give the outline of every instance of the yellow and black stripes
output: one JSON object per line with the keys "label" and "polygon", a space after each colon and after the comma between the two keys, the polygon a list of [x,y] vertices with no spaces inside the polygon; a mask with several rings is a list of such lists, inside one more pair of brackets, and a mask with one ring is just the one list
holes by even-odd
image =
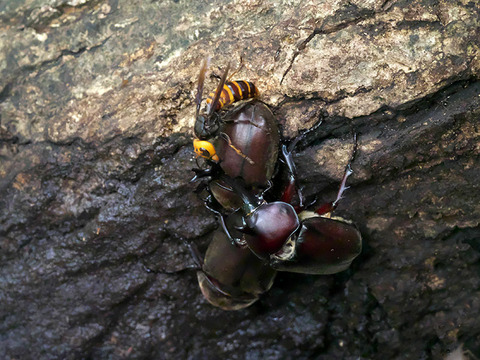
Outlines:
{"label": "yellow and black stripes", "polygon": [[[225,83],[221,92],[219,100],[215,109],[212,110],[217,111],[225,106],[229,105],[237,101],[244,100],[257,96],[258,92],[255,86],[252,82],[240,80],[238,81],[229,81]],[[207,104],[207,107],[209,107],[213,100],[215,93],[213,92],[209,94],[206,100]]]}

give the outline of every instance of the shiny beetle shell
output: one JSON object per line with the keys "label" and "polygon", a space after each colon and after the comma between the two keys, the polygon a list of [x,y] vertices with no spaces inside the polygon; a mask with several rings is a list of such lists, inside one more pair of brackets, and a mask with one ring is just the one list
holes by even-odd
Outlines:
{"label": "shiny beetle shell", "polygon": [[240,177],[249,185],[264,186],[273,175],[277,161],[280,138],[277,122],[269,108],[260,101],[251,101],[240,106],[230,112],[223,120],[223,125],[215,143],[216,153],[220,160],[220,165],[226,174],[232,178]]}
{"label": "shiny beetle shell", "polygon": [[347,269],[355,258],[359,255],[362,249],[362,242],[361,235],[357,229],[352,225],[344,221],[316,216],[302,221],[300,230],[294,244],[293,258],[284,261],[274,262],[271,266],[280,271],[284,271],[318,275],[327,274],[333,274]]}
{"label": "shiny beetle shell", "polygon": [[198,281],[202,292],[208,302],[217,307],[227,310],[238,310],[249,306],[257,300],[261,294],[267,291],[271,288],[276,274],[275,270],[255,256],[248,248],[241,248],[233,245],[223,231],[217,230],[214,234],[211,242],[207,250],[202,270],[197,272]]}

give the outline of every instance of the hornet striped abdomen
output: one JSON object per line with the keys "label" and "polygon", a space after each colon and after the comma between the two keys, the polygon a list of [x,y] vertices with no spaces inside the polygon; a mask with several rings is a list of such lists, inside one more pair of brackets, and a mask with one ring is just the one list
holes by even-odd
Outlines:
{"label": "hornet striped abdomen", "polygon": [[219,162],[223,160],[217,154],[216,147],[226,141],[229,147],[235,151],[243,159],[247,161],[252,161],[249,157],[236,148],[229,136],[221,130],[224,126],[222,115],[217,111],[237,101],[244,100],[256,97],[258,93],[257,89],[252,82],[242,80],[234,81],[227,81],[227,75],[230,67],[229,63],[222,76],[215,92],[210,93],[206,100],[206,112],[201,112],[202,95],[203,91],[205,76],[207,70],[209,59],[207,58],[203,63],[198,79],[197,92],[195,97],[196,111],[196,118],[194,128],[194,150],[197,155],[213,162]]}
{"label": "hornet striped abdomen", "polygon": [[[218,101],[213,111],[217,111],[224,107],[233,103],[237,101],[249,99],[257,96],[258,94],[257,89],[253,83],[248,81],[239,80],[237,81],[228,81],[224,84]],[[207,112],[211,111],[210,107],[215,96],[215,91],[209,94],[206,100],[207,106]]]}

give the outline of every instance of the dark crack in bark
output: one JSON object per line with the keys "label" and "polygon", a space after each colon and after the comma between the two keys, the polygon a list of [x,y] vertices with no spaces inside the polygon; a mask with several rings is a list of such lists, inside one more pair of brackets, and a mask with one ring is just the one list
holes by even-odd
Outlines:
{"label": "dark crack in bark", "polygon": [[[359,11],[354,11],[358,13],[353,18],[345,20],[342,22],[335,24],[330,23],[334,18],[336,22],[342,19],[342,18],[351,14],[351,9],[346,10],[342,10],[337,13],[330,18],[325,18],[320,26],[314,29],[314,31],[303,41],[297,46],[297,49],[294,53],[291,60],[290,59],[289,65],[282,76],[280,83],[281,84],[286,76],[293,66],[295,60],[306,47],[311,40],[317,35],[322,35],[334,33],[338,31],[349,27],[374,16],[376,12],[366,9],[362,9]],[[358,10],[355,6],[354,10]]]}

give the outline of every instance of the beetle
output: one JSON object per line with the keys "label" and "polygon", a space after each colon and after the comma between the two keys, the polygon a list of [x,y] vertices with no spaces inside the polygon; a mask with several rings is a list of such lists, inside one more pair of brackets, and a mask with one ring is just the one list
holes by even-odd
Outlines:
{"label": "beetle", "polygon": [[[277,122],[267,105],[253,98],[259,93],[253,83],[244,80],[232,81],[226,81],[229,68],[229,64],[223,74],[215,92],[210,94],[207,100],[206,112],[202,114],[201,109],[203,87],[208,61],[204,61],[199,75],[195,100],[196,106],[196,118],[194,128],[194,149],[196,154],[206,159],[210,166],[217,164],[227,176],[234,178],[239,177],[243,179],[248,189],[259,193],[269,186],[269,181],[274,174],[277,161],[280,141],[280,136]],[[241,202],[228,186],[217,178],[210,183],[210,191],[218,202],[225,208],[235,210]],[[231,103],[247,99],[253,99],[245,103],[237,106],[223,115],[218,111]],[[201,176],[209,175],[208,169]]]}
{"label": "beetle", "polygon": [[214,209],[208,204],[209,208],[218,214],[222,225],[214,234],[197,275],[199,284],[204,297],[212,304],[226,310],[236,310],[249,306],[271,287],[277,270],[313,274],[331,274],[347,269],[361,250],[361,236],[356,227],[345,220],[331,215],[346,189],[346,180],[351,175],[350,160],[345,172],[335,201],[323,205],[314,212],[307,212],[300,190],[296,188],[295,166],[292,153],[296,139],[289,148],[283,143],[281,153],[288,172],[288,181],[282,195],[277,199],[265,200],[265,195],[276,167],[280,142],[278,127],[272,113],[265,104],[253,99],[224,114],[219,112],[229,101],[220,99],[225,87],[229,65],[226,69],[214,94],[210,94],[205,115],[200,113],[203,85],[207,64],[206,60],[201,69],[197,86],[195,133],[194,147],[196,154],[206,159],[209,168],[196,171],[196,177],[210,176],[209,188],[221,209]]}
{"label": "beetle", "polygon": [[[333,274],[347,269],[355,258],[360,254],[362,247],[362,241],[361,234],[354,225],[342,218],[331,216],[346,189],[347,178],[353,173],[349,162],[346,168],[335,200],[319,207],[314,211],[306,211],[303,204],[296,208],[290,203],[293,198],[293,192],[289,190],[282,195],[281,201],[266,202],[261,195],[252,194],[243,186],[242,181],[222,175],[221,180],[230,186],[242,199],[242,205],[238,211],[242,213],[242,224],[236,225],[235,230],[244,234],[237,236],[232,234],[227,226],[225,230],[230,239],[240,245],[245,244],[258,258],[266,260],[275,270],[313,274]],[[286,188],[291,188],[295,181],[295,170],[291,152],[287,151],[285,144],[282,149],[290,175],[290,181]]]}
{"label": "beetle", "polygon": [[[197,273],[198,282],[202,293],[209,303],[225,310],[238,310],[249,306],[258,300],[259,296],[271,288],[277,271],[256,256],[247,247],[239,247],[233,244],[222,229],[217,229],[214,233],[205,255],[204,262],[200,261],[200,269]],[[229,227],[239,221],[239,215],[231,215],[225,220]]]}
{"label": "beetle", "polygon": [[[233,179],[220,172],[215,175],[240,197],[242,203],[240,208],[226,217],[220,216],[221,228],[215,231],[197,275],[200,288],[204,296],[210,304],[225,310],[238,310],[249,306],[259,299],[260,295],[269,290],[273,283],[277,271],[284,271],[309,274],[333,274],[347,269],[361,251],[362,245],[361,235],[354,225],[341,218],[331,216],[346,189],[347,178],[352,174],[350,161],[346,168],[335,200],[319,207],[313,212],[306,211],[300,190],[296,189],[295,168],[291,151],[282,144],[282,155],[288,171],[288,182],[279,200],[268,202],[263,199],[264,193],[256,194],[245,188],[243,179],[239,178]],[[298,206],[292,206],[295,196],[300,200]],[[214,210],[220,215],[222,210]]]}

